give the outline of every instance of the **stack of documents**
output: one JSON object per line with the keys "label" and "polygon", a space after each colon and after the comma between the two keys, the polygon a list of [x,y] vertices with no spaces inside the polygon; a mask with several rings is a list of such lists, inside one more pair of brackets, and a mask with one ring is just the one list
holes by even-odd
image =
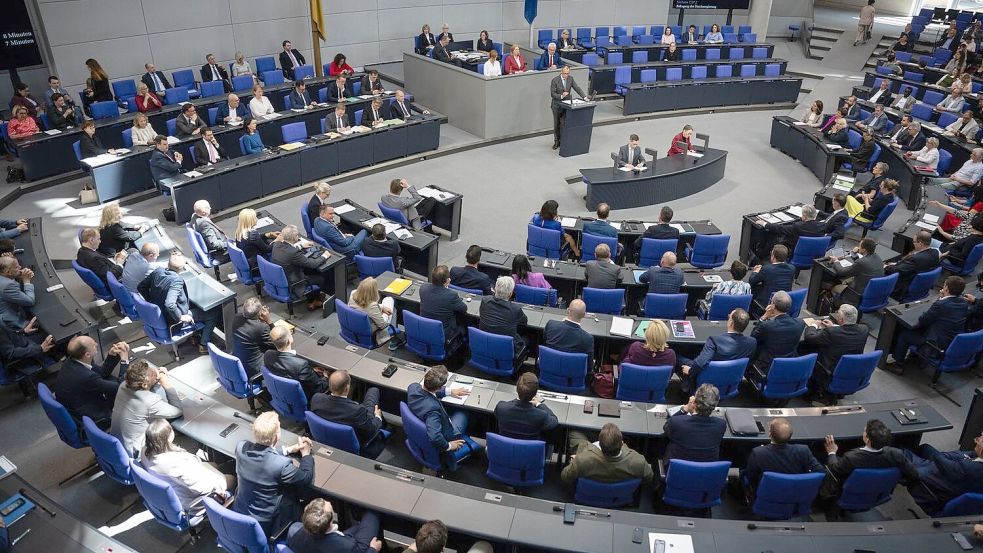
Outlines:
{"label": "stack of documents", "polygon": [[275,224],[272,218],[265,216],[259,219],[258,219],[256,223],[255,228],[261,228]]}
{"label": "stack of documents", "polygon": [[303,148],[305,144],[301,142],[290,142],[292,143],[283,144],[279,146],[280,149],[286,151],[291,151],[296,149]]}
{"label": "stack of documents", "polygon": [[402,227],[399,223],[392,222],[384,218],[377,217],[368,220],[363,223],[366,228],[370,228],[376,224],[380,224],[384,225],[387,234],[392,233],[396,231]]}
{"label": "stack of documents", "polygon": [[454,195],[451,193],[433,188],[428,186],[421,189],[417,192],[422,196],[427,197],[431,197],[437,200],[441,201],[445,201],[452,198]]}
{"label": "stack of documents", "polygon": [[931,215],[926,213],[922,216],[921,220],[917,221],[915,225],[926,230],[930,231],[934,231],[938,226],[939,218],[937,215]]}
{"label": "stack of documents", "polygon": [[561,217],[561,226],[567,228],[572,228],[576,226],[577,221],[577,217]]}
{"label": "stack of documents", "polygon": [[802,206],[797,205],[787,208],[786,212],[800,219],[802,215]]}
{"label": "stack of documents", "polygon": [[339,215],[353,211],[356,209],[352,204],[345,203],[334,208],[335,214]]}
{"label": "stack of documents", "polygon": [[103,165],[114,161],[118,159],[116,155],[107,153],[99,154],[99,155],[84,159],[81,161],[90,167],[95,167]]}

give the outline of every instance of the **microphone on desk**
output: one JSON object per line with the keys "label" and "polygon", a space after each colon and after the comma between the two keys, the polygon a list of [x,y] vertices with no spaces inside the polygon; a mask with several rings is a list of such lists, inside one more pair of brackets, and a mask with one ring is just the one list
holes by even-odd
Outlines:
{"label": "microphone on desk", "polygon": [[401,478],[422,482],[426,481],[423,477],[386,466],[376,462],[374,465],[374,470],[389,473]]}
{"label": "microphone on desk", "polygon": [[747,529],[750,530],[762,529],[785,530],[785,531],[792,530],[805,531],[805,525],[781,525],[767,524],[747,523]]}
{"label": "microphone on desk", "polygon": [[247,422],[251,423],[255,422],[255,419],[253,419],[249,418],[242,414],[234,410],[233,415],[234,418],[238,418]]}
{"label": "microphone on desk", "polygon": [[830,414],[850,412],[863,410],[863,406],[845,406],[841,407],[828,407],[822,409],[821,414]]}
{"label": "microphone on desk", "polygon": [[943,521],[935,520],[931,523],[934,528],[939,528],[943,526],[954,526],[967,525],[978,524],[983,523],[983,520],[979,519],[963,519],[959,520]]}

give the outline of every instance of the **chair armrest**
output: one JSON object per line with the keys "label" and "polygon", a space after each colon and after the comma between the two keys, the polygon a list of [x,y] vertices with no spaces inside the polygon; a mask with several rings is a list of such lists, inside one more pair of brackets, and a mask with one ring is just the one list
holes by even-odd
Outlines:
{"label": "chair armrest", "polygon": [[293,523],[293,521],[287,523],[281,528],[273,533],[269,538],[269,544],[274,545],[280,541],[284,536],[289,528]]}

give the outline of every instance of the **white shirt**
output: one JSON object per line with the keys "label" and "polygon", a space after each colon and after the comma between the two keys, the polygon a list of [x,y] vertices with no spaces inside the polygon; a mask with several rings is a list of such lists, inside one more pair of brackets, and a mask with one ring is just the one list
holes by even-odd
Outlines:
{"label": "white shirt", "polygon": [[253,97],[250,101],[249,106],[253,117],[258,117],[263,115],[275,113],[275,110],[267,97],[264,96],[260,98]]}
{"label": "white shirt", "polygon": [[971,182],[975,182],[982,178],[983,178],[983,161],[974,163],[972,159],[968,159],[963,165],[954,175],[967,180]]}
{"label": "white shirt", "polygon": [[876,103],[877,101],[885,90],[879,88],[875,94],[868,99],[869,102]]}
{"label": "white shirt", "polygon": [[926,146],[916,153],[915,160],[929,166],[934,170],[936,169],[939,158],[938,148],[934,148],[930,149]]}
{"label": "white shirt", "polygon": [[661,38],[661,44],[666,45],[677,42],[676,41],[676,39],[674,35],[670,33],[671,34],[667,35],[663,34]]}
{"label": "white shirt", "polygon": [[204,463],[192,453],[185,451],[172,451],[160,454],[152,458],[147,458],[141,451],[141,462],[147,470],[170,484],[174,490],[182,506],[186,509],[203,508],[200,504],[204,497],[214,492],[225,492],[227,487],[226,479],[219,471]]}
{"label": "white shirt", "polygon": [[131,132],[131,136],[133,145],[150,145],[158,133],[156,132],[148,122],[147,126],[143,128],[133,127]]}
{"label": "white shirt", "polygon": [[946,131],[955,134],[956,132],[960,132],[967,137],[971,139],[974,138],[979,128],[978,124],[975,119],[971,118],[968,122],[965,122],[965,127],[960,130],[964,123],[964,121],[961,117],[946,127]]}
{"label": "white shirt", "polygon": [[897,100],[894,102],[893,107],[902,110],[907,110],[911,104],[915,103],[915,98],[912,96],[908,96],[907,98],[903,96],[899,96]]}
{"label": "white shirt", "polygon": [[501,65],[499,61],[495,60],[487,60],[483,65],[483,72],[484,76],[501,76],[502,74]]}

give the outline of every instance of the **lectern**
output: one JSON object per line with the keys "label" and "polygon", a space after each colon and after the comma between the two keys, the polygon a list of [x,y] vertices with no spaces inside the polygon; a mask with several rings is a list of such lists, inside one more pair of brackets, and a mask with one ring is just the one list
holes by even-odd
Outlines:
{"label": "lectern", "polygon": [[592,132],[592,122],[595,103],[573,103],[561,102],[560,107],[565,113],[565,120],[561,130],[561,142],[558,154],[562,157],[568,157],[583,154],[589,151]]}

